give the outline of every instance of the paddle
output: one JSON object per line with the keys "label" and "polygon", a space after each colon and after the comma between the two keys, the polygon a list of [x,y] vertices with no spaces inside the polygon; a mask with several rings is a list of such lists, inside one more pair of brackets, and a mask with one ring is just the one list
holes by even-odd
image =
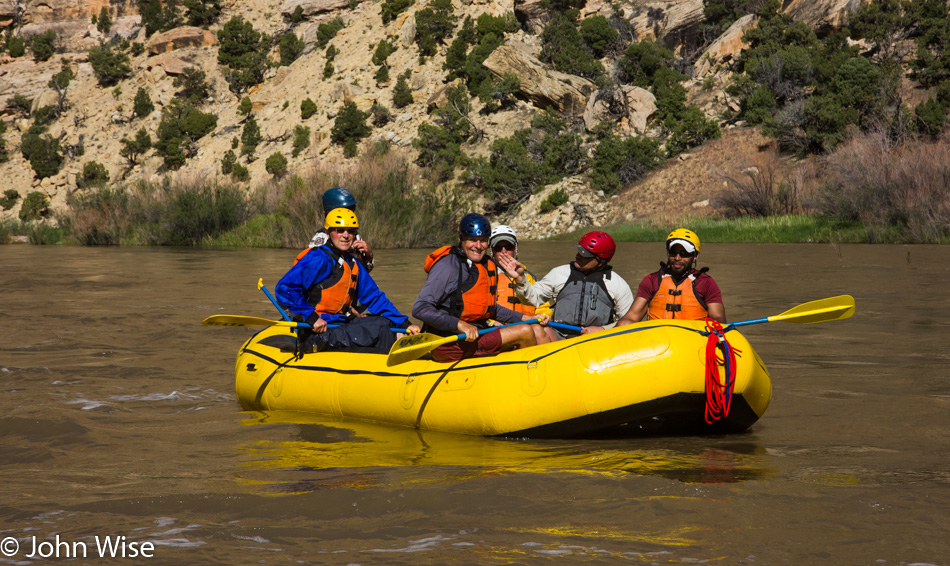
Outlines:
{"label": "paddle", "polygon": [[[256,317],[233,315],[211,315],[203,321],[204,325],[237,327],[244,326],[276,326],[298,328],[311,328],[311,325],[303,322],[285,321],[278,321]],[[397,328],[389,328],[393,332],[405,332],[405,329]],[[338,324],[328,324],[326,328],[336,328],[342,325]]]}
{"label": "paddle", "polygon": [[[282,317],[285,321],[290,321],[292,320],[283,309],[273,296],[263,284],[263,279],[259,277],[258,285],[258,289],[263,291],[265,294],[280,313]],[[309,327],[309,325],[305,325],[303,327]]]}
{"label": "paddle", "polygon": [[855,301],[849,294],[834,297],[813,301],[799,305],[778,315],[762,318],[730,323],[730,326],[740,326],[771,322],[792,322],[800,324],[809,324],[850,318],[855,312]]}
{"label": "paddle", "polygon": [[[212,315],[203,320],[203,324],[215,326],[279,326],[297,328],[311,328],[311,325],[306,323],[290,321],[278,321],[255,317],[234,315]],[[329,329],[339,325],[328,325]]]}
{"label": "paddle", "polygon": [[[390,350],[387,360],[387,366],[392,366],[416,359],[442,345],[451,343],[466,337],[465,333],[443,337],[429,333],[421,333],[421,334],[406,336],[396,341]],[[517,325],[535,323],[538,319],[530,319],[498,327],[491,327],[477,331],[479,336],[492,331]]]}

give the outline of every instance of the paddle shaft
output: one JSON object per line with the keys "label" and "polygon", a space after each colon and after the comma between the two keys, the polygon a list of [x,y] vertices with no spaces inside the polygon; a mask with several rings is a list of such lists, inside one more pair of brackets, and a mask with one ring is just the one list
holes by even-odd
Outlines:
{"label": "paddle shaft", "polygon": [[854,298],[848,295],[843,295],[801,304],[778,315],[768,317],[730,323],[729,325],[734,327],[772,322],[791,322],[805,324],[844,319],[851,317],[855,309]]}
{"label": "paddle shaft", "polygon": [[[256,317],[243,316],[237,315],[213,315],[206,318],[202,323],[206,325],[219,326],[243,327],[258,326],[277,326],[295,328],[311,328],[311,325],[302,322],[286,321],[278,321]],[[330,329],[342,326],[341,324],[327,324],[326,328]],[[393,332],[405,332],[405,329],[395,328],[389,328]]]}
{"label": "paddle shaft", "polygon": [[[285,321],[290,321],[292,320],[276,300],[263,283],[263,279],[259,278],[258,284],[258,288],[262,290],[279,312]],[[301,327],[310,327],[308,325]]]}

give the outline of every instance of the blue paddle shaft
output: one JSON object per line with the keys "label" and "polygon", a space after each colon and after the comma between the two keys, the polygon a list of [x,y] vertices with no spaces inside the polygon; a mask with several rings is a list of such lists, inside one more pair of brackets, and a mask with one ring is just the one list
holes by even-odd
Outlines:
{"label": "blue paddle shaft", "polygon": [[[261,289],[277,309],[285,321],[291,321],[292,319],[287,314],[274,297],[265,286],[261,283],[260,287]],[[310,327],[307,324],[306,327]]]}

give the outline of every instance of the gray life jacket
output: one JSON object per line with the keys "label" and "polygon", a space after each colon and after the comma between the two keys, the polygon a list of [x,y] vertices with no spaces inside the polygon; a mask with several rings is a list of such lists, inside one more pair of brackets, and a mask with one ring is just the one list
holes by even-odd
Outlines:
{"label": "gray life jacket", "polygon": [[578,326],[602,326],[611,323],[615,304],[606,287],[605,280],[611,279],[612,267],[608,267],[586,274],[577,269],[573,262],[570,266],[571,272],[567,282],[556,297],[553,312],[553,321]]}

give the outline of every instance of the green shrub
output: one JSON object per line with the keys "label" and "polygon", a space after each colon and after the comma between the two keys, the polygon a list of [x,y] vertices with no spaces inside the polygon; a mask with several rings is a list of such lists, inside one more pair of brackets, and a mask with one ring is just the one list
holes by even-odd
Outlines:
{"label": "green shrub", "polygon": [[670,135],[666,141],[667,156],[673,157],[692,147],[698,146],[711,139],[715,139],[721,137],[721,130],[717,122],[713,120],[708,120],[700,109],[694,105],[690,105],[681,116],[668,118],[665,124],[670,131]]}
{"label": "green shrub", "polygon": [[223,157],[221,163],[221,168],[222,174],[228,175],[232,173],[235,165],[237,162],[237,158],[233,150],[228,150]]}
{"label": "green shrub", "polygon": [[418,46],[420,56],[420,60],[435,54],[439,45],[453,32],[457,18],[454,14],[454,9],[451,0],[431,0],[425,8],[416,12],[415,16],[416,28],[415,42]]}
{"label": "green shrub", "polygon": [[278,46],[281,66],[288,66],[301,55],[305,47],[305,43],[300,39],[292,31],[281,36]]}
{"label": "green shrub", "polygon": [[375,101],[369,111],[373,126],[378,127],[386,126],[392,119],[392,114],[389,109]]}
{"label": "green shrub", "polygon": [[333,127],[331,129],[331,141],[336,144],[345,145],[350,142],[353,147],[361,140],[366,137],[371,133],[371,128],[366,122],[368,114],[363,112],[356,106],[355,102],[349,102],[342,107],[335,118]]}
{"label": "green shrub", "polygon": [[315,103],[308,97],[302,101],[300,106],[301,114],[301,118],[306,120],[313,116],[317,111],[317,107]]}
{"label": "green shrub", "polygon": [[56,175],[61,169],[64,159],[60,142],[46,134],[46,127],[34,125],[22,135],[20,148],[21,153],[29,162],[36,176],[41,179]]}
{"label": "green shrub", "polygon": [[134,138],[130,139],[123,137],[120,141],[122,147],[119,154],[126,159],[130,169],[136,165],[140,156],[144,155],[152,146],[152,141],[150,136],[143,126],[137,132]]}
{"label": "green shrub", "polygon": [[27,233],[29,243],[33,245],[53,245],[61,242],[63,235],[62,229],[43,223],[39,223],[30,226]]}
{"label": "green shrub", "polygon": [[89,161],[84,164],[81,176],[77,179],[77,183],[80,188],[86,188],[103,185],[109,181],[109,174],[104,165],[94,161]]}
{"label": "green shrub", "polygon": [[51,106],[45,106],[38,109],[33,113],[33,123],[37,126],[45,126],[55,121],[58,116],[58,113],[55,107]]}
{"label": "green shrub", "polygon": [[672,51],[655,42],[645,40],[629,45],[617,64],[624,82],[643,88],[648,88],[653,84],[656,73],[662,68],[668,68],[673,64],[674,58]]}
{"label": "green shrub", "polygon": [[132,42],[130,48],[130,53],[134,58],[140,55],[145,52],[145,47],[143,43],[139,42]]}
{"label": "green shrub", "polygon": [[206,79],[206,73],[196,67],[186,67],[180,75],[176,76],[173,82],[173,86],[181,89],[177,94],[187,99],[195,106],[200,105],[211,93],[211,88]]}
{"label": "green shrub", "polygon": [[24,117],[29,116],[32,105],[32,100],[27,98],[21,94],[15,93],[7,102],[7,106],[16,110],[19,115]]}
{"label": "green shrub", "polygon": [[13,34],[12,30],[8,29],[7,33],[6,46],[10,56],[14,58],[22,57],[25,53],[25,42],[21,37]]}
{"label": "green shrub", "polygon": [[599,58],[603,57],[605,51],[615,42],[619,39],[619,33],[610,24],[605,16],[598,14],[584,19],[580,23],[580,34],[585,44],[592,52],[595,58]]}
{"label": "green shrub", "polygon": [[14,207],[20,197],[19,192],[14,189],[5,189],[2,197],[0,197],[0,205],[4,210],[8,210]]}
{"label": "green shrub", "polygon": [[220,0],[183,0],[183,4],[185,8],[185,19],[188,25],[206,29],[217,22],[222,10],[222,6]]}
{"label": "green shrub", "polygon": [[398,79],[393,91],[393,105],[397,108],[402,108],[414,102],[413,96],[407,78],[406,74],[401,74]]}
{"label": "green shrub", "polygon": [[119,81],[127,78],[132,75],[132,71],[128,55],[124,53],[114,51],[111,44],[103,43],[98,46],[93,48],[89,51],[88,58],[91,66],[100,86],[107,86],[116,84]]}
{"label": "green shrub", "polygon": [[36,220],[45,216],[48,214],[49,201],[46,195],[39,191],[34,191],[29,193],[23,202],[19,214],[20,221],[29,221]]}
{"label": "green shrub", "polygon": [[379,41],[372,57],[372,63],[377,66],[384,65],[390,55],[396,51],[397,47],[395,43],[391,43],[385,38]]}
{"label": "green shrub", "polygon": [[136,117],[143,118],[151,114],[154,110],[154,105],[148,92],[140,86],[134,98],[133,105],[133,112]]}
{"label": "green shrub", "polygon": [[248,168],[238,162],[233,165],[233,169],[231,173],[232,178],[237,181],[246,182],[250,180],[250,174]]}
{"label": "green shrub", "polygon": [[0,164],[9,160],[9,153],[6,145],[6,141],[4,137],[7,129],[6,123],[2,120],[0,120]]}
{"label": "green shrub", "polygon": [[486,88],[483,88],[480,94],[480,98],[484,104],[484,112],[493,112],[513,106],[516,101],[515,94],[520,91],[520,81],[516,75],[510,73],[506,73],[500,78],[495,80],[491,79],[487,80]]}
{"label": "green shrub", "polygon": [[98,18],[94,23],[101,34],[108,35],[110,32],[112,23],[108,8],[104,5],[100,11]]}
{"label": "green shrub", "polygon": [[568,194],[565,189],[556,189],[549,194],[539,205],[539,212],[543,214],[551,211],[570,201]]}
{"label": "green shrub", "polygon": [[542,47],[539,57],[541,61],[550,63],[559,71],[580,76],[601,84],[605,78],[606,72],[603,66],[594,56],[591,51],[586,45],[577,27],[577,10],[570,10],[566,12],[555,12],[551,14],[550,18],[541,35]]}
{"label": "green shrub", "polygon": [[414,0],[384,0],[381,5],[381,17],[384,24],[391,22],[401,13],[414,4]]}
{"label": "green shrub", "polygon": [[267,38],[253,28],[253,24],[238,16],[233,16],[218,33],[219,46],[218,53],[218,62],[228,67],[224,74],[232,92],[239,95],[251,87],[263,82],[264,73],[266,69],[267,55],[269,47]]}
{"label": "green shrub", "polygon": [[338,17],[330,21],[319,25],[317,31],[317,46],[320,48],[327,46],[332,39],[336,36],[338,32],[344,28],[345,24],[342,18]]}
{"label": "green shrub", "polygon": [[440,183],[453,178],[455,168],[468,162],[461,148],[461,142],[445,128],[424,122],[418,126],[417,135],[412,142],[413,147],[418,151],[417,164],[429,170],[433,182]]}
{"label": "green shrub", "polygon": [[294,129],[294,138],[292,156],[296,157],[305,149],[310,146],[310,137],[311,131],[309,127],[298,125]]}
{"label": "green shrub", "polygon": [[176,98],[162,110],[162,117],[156,132],[155,150],[163,157],[166,168],[176,169],[182,165],[187,157],[186,150],[190,153],[194,142],[213,131],[217,124],[217,118],[212,114],[202,113],[192,105],[189,100]]}
{"label": "green shrub", "polygon": [[263,140],[258,123],[252,114],[246,121],[242,130],[241,139],[242,145],[241,150],[241,154],[249,157],[249,159],[253,159],[258,144]]}
{"label": "green shrub", "polygon": [[599,140],[593,159],[591,171],[591,188],[608,194],[614,194],[633,182],[643,177],[646,173],[663,163],[658,142],[644,136],[621,139],[609,131]]}
{"label": "green shrub", "polygon": [[287,171],[288,162],[285,156],[279,152],[275,152],[268,157],[265,161],[265,170],[276,177],[282,177]]}
{"label": "green shrub", "polygon": [[51,58],[56,51],[56,44],[59,40],[56,31],[50,30],[46,32],[32,36],[28,41],[29,47],[36,61],[46,61]]}
{"label": "green shrub", "polygon": [[374,76],[374,80],[378,83],[387,83],[390,81],[389,70],[388,66],[384,65],[378,68],[378,70]]}
{"label": "green shrub", "polygon": [[917,105],[914,111],[917,131],[935,140],[939,138],[943,130],[947,120],[947,108],[933,97]]}
{"label": "green shrub", "polygon": [[251,100],[247,95],[241,99],[237,110],[239,114],[246,117],[250,115],[253,108],[253,104]]}
{"label": "green shrub", "polygon": [[302,23],[306,19],[304,15],[302,5],[297,5],[290,17],[289,20],[291,24],[297,24]]}

